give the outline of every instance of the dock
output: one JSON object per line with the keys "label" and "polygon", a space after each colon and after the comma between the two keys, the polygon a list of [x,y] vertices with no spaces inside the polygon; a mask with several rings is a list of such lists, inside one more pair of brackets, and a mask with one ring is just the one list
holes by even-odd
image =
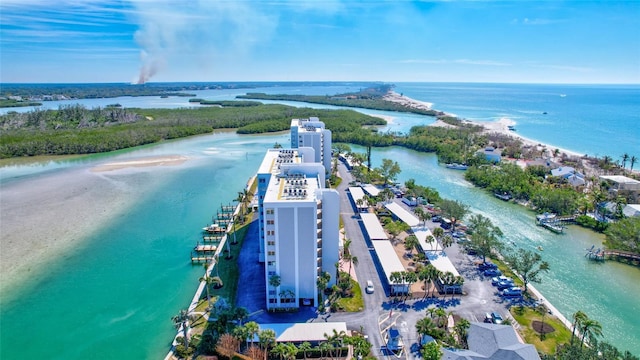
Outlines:
{"label": "dock", "polygon": [[202,252],[204,253],[209,252],[214,252],[217,250],[217,246],[216,245],[206,244],[196,244],[195,248],[194,246],[194,251],[199,252],[199,253]]}
{"label": "dock", "polygon": [[613,259],[618,261],[623,260],[627,260],[631,262],[635,262],[636,264],[640,265],[640,254],[635,253],[626,251],[616,250],[607,250],[598,248],[594,250],[593,247],[591,249],[587,249],[587,253],[585,255],[588,259],[598,261],[603,261],[606,259]]}
{"label": "dock", "polygon": [[536,216],[536,221],[537,225],[546,228],[555,233],[563,233],[564,229],[564,222],[569,221],[569,217],[559,217],[555,214],[545,213],[544,214],[540,214]]}

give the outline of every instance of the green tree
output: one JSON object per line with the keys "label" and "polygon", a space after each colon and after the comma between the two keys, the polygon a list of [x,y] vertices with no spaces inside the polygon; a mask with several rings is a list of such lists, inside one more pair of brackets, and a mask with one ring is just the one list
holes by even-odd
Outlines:
{"label": "green tree", "polygon": [[582,322],[581,330],[582,336],[581,340],[581,344],[584,344],[585,337],[592,339],[597,336],[599,337],[602,336],[602,326],[597,320],[587,319]]}
{"label": "green tree", "polygon": [[208,268],[210,263],[206,262],[203,265],[203,266],[205,270],[204,276],[199,279],[200,282],[205,282],[205,286],[207,298],[207,309],[211,309],[210,285],[213,284],[213,279],[209,274]]}
{"label": "green tree", "polygon": [[414,235],[410,235],[405,238],[404,242],[405,250],[407,250],[413,253],[413,250],[417,248],[419,244],[417,237]]}
{"label": "green tree", "polygon": [[438,360],[442,358],[443,353],[438,343],[434,341],[432,341],[421,348],[420,353],[424,360]]}
{"label": "green tree", "polygon": [[434,237],[439,240],[444,234],[444,230],[440,227],[435,227],[432,232]]}
{"label": "green tree", "polygon": [[186,348],[189,348],[189,322],[191,319],[191,315],[188,311],[183,309],[179,311],[179,313],[173,317],[172,316],[172,321],[177,329],[181,329],[183,333],[184,344]]}
{"label": "green tree", "polygon": [[249,321],[251,322],[247,322],[244,326],[246,330],[246,334],[247,334],[251,344],[252,346],[254,343],[254,338],[260,333],[260,329],[259,324],[253,321]]}
{"label": "green tree", "polygon": [[437,326],[430,317],[424,317],[416,322],[416,330],[419,335],[427,335],[432,336],[435,332],[437,328]]}
{"label": "green tree", "polygon": [[628,217],[630,218],[625,218],[610,224],[605,232],[606,237],[605,246],[610,249],[615,249],[624,251],[628,251],[636,253],[640,253],[640,217]]}
{"label": "green tree", "polygon": [[384,185],[388,185],[387,184],[390,179],[392,182],[396,180],[397,176],[401,171],[399,164],[397,162],[390,159],[382,159],[382,164],[379,170],[380,174],[384,177]]}
{"label": "green tree", "polygon": [[259,343],[261,348],[266,352],[268,352],[271,346],[272,347],[276,342],[276,334],[274,330],[270,329],[264,329],[266,330],[262,330],[257,333]]}
{"label": "green tree", "polygon": [[577,329],[578,331],[581,327],[583,322],[588,319],[588,316],[583,312],[579,310],[580,311],[578,311],[572,315],[573,320],[572,329],[572,334],[571,338],[570,343],[573,344]]}
{"label": "green tree", "polygon": [[418,275],[418,279],[424,282],[425,298],[428,293],[429,287],[429,283],[434,280],[435,280],[437,274],[437,270],[432,264],[428,264],[420,269]]}
{"label": "green tree", "polygon": [[468,330],[470,327],[470,323],[467,319],[461,318],[457,321],[454,326],[454,330],[458,336],[460,343],[460,347],[463,348],[468,348],[467,341],[468,334]]}
{"label": "green tree", "polygon": [[513,270],[515,270],[523,279],[525,293],[529,282],[541,282],[539,275],[543,272],[549,271],[549,265],[546,261],[542,261],[542,257],[536,252],[534,252],[520,248],[515,252],[509,254],[506,258]]}
{"label": "green tree", "polygon": [[306,360],[307,358],[307,354],[312,350],[312,346],[309,342],[305,341],[298,346],[298,350],[302,352],[303,354],[303,358]]}
{"label": "green tree", "polygon": [[443,215],[451,220],[452,224],[452,230],[456,230],[455,229],[456,222],[460,220],[467,214],[468,210],[468,206],[456,200],[442,199],[439,204]]}
{"label": "green tree", "polygon": [[489,219],[479,214],[471,216],[468,227],[471,233],[471,240],[470,245],[478,254],[482,256],[484,262],[486,261],[486,257],[490,255],[492,251],[502,248],[502,243],[500,239],[502,232],[498,227],[493,225]]}

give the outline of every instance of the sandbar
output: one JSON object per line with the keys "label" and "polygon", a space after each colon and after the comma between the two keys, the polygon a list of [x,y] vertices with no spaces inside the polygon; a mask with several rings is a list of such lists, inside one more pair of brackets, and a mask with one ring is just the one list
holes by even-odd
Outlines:
{"label": "sandbar", "polygon": [[135,167],[165,166],[171,166],[180,165],[189,159],[185,156],[179,155],[173,155],[171,156],[162,156],[147,158],[134,159],[125,161],[107,163],[92,168],[91,172],[101,172],[117,170]]}

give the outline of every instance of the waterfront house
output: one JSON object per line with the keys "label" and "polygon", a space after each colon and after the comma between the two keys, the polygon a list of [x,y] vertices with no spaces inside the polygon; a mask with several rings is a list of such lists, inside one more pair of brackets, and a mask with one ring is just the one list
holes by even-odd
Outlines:
{"label": "waterfront house", "polygon": [[468,336],[467,341],[469,349],[443,349],[443,355],[441,359],[446,360],[479,359],[508,359],[539,360],[540,356],[533,345],[522,343],[519,338],[514,328],[510,325],[501,325],[489,323],[481,323],[472,323],[468,331]]}
{"label": "waterfront house", "polygon": [[565,179],[568,183],[574,187],[583,186],[586,184],[585,175],[577,171],[573,167],[567,166],[562,166],[551,170],[551,176],[557,177]]}
{"label": "waterfront house", "polygon": [[478,151],[478,153],[484,156],[486,160],[495,163],[497,163],[501,161],[501,150],[495,148],[491,146],[488,146],[483,149]]}

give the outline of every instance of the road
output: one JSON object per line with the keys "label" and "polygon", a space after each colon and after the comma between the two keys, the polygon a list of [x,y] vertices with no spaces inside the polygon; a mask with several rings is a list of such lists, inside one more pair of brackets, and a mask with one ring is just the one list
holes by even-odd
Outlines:
{"label": "road", "polygon": [[[497,311],[509,319],[507,304],[497,294],[496,288],[491,285],[489,280],[479,273],[475,264],[480,259],[466,254],[457,243],[446,249],[447,254],[465,280],[464,287],[464,295],[460,296],[431,299],[415,299],[400,303],[393,303],[383,282],[384,274],[374,260],[375,254],[371,245],[364,235],[364,229],[347,191],[350,182],[354,180],[344,164],[340,163],[338,169],[342,181],[338,188],[341,200],[341,212],[346,238],[351,240],[350,250],[353,255],[358,257],[359,263],[355,270],[359,284],[364,290],[367,280],[373,281],[375,290],[373,294],[367,294],[363,291],[365,310],[357,313],[334,313],[318,318],[328,321],[345,321],[350,330],[364,331],[371,343],[374,354],[379,358],[395,358],[395,356],[385,354],[381,351],[385,344],[382,330],[393,322],[400,331],[407,349],[417,342],[416,322],[426,316],[426,308],[438,305],[472,322],[483,322],[485,312]],[[416,358],[415,353],[405,353],[399,358],[410,359]],[[433,229],[440,224],[427,221],[427,226]]]}

